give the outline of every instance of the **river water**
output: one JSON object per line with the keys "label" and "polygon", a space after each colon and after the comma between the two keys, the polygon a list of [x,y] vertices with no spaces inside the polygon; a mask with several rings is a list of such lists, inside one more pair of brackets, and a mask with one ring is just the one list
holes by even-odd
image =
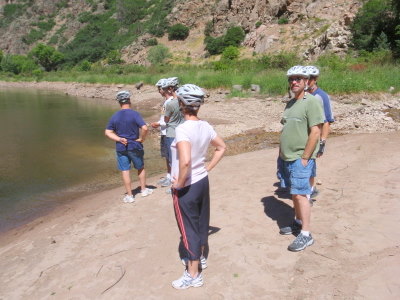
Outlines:
{"label": "river water", "polygon": [[[122,185],[120,174],[116,169],[114,154],[115,144],[104,136],[104,129],[111,115],[119,109],[118,104],[102,105],[86,99],[81,99],[58,93],[38,90],[30,90],[0,89],[0,232],[30,221],[35,217],[45,213],[62,203],[80,196]],[[160,159],[157,140],[154,135],[145,142],[145,152],[146,171],[148,176],[161,172],[161,168],[166,164]],[[144,119],[148,118],[155,111],[140,111]],[[133,173],[132,178],[135,186],[138,177]]]}

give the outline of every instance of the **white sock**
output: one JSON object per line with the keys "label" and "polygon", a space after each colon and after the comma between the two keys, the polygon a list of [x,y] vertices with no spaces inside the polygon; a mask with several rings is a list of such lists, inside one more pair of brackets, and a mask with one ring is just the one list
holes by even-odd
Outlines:
{"label": "white sock", "polygon": [[166,177],[170,180],[171,178],[171,174],[169,172]]}
{"label": "white sock", "polygon": [[305,231],[301,230],[302,235],[303,235],[308,237],[310,234],[310,232],[309,231]]}

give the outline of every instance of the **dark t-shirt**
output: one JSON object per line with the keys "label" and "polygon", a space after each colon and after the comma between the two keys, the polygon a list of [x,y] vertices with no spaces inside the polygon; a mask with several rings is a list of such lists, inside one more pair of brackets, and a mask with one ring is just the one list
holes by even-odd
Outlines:
{"label": "dark t-shirt", "polygon": [[121,109],[112,116],[107,125],[106,129],[114,131],[118,136],[122,138],[127,138],[128,142],[127,146],[119,142],[116,142],[116,151],[121,151],[138,149],[141,150],[143,149],[143,145],[135,140],[139,138],[139,129],[146,124],[143,119],[139,113],[131,109]]}

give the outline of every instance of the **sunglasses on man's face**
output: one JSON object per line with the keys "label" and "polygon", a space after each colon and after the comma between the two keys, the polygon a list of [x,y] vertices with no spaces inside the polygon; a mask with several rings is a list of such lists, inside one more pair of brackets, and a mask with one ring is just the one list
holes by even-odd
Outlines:
{"label": "sunglasses on man's face", "polygon": [[304,79],[303,77],[290,77],[289,79],[288,77],[288,82],[290,83],[295,82],[293,81],[300,82],[301,80],[305,80]]}

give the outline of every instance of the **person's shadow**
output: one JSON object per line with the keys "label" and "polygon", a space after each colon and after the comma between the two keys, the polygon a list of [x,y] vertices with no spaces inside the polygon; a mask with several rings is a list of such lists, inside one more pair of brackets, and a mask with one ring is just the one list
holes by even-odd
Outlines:
{"label": "person's shadow", "polygon": [[284,202],[271,195],[263,198],[259,201],[263,203],[264,208],[264,212],[266,216],[277,222],[278,229],[286,226],[290,225],[294,218],[294,209],[290,206]]}

